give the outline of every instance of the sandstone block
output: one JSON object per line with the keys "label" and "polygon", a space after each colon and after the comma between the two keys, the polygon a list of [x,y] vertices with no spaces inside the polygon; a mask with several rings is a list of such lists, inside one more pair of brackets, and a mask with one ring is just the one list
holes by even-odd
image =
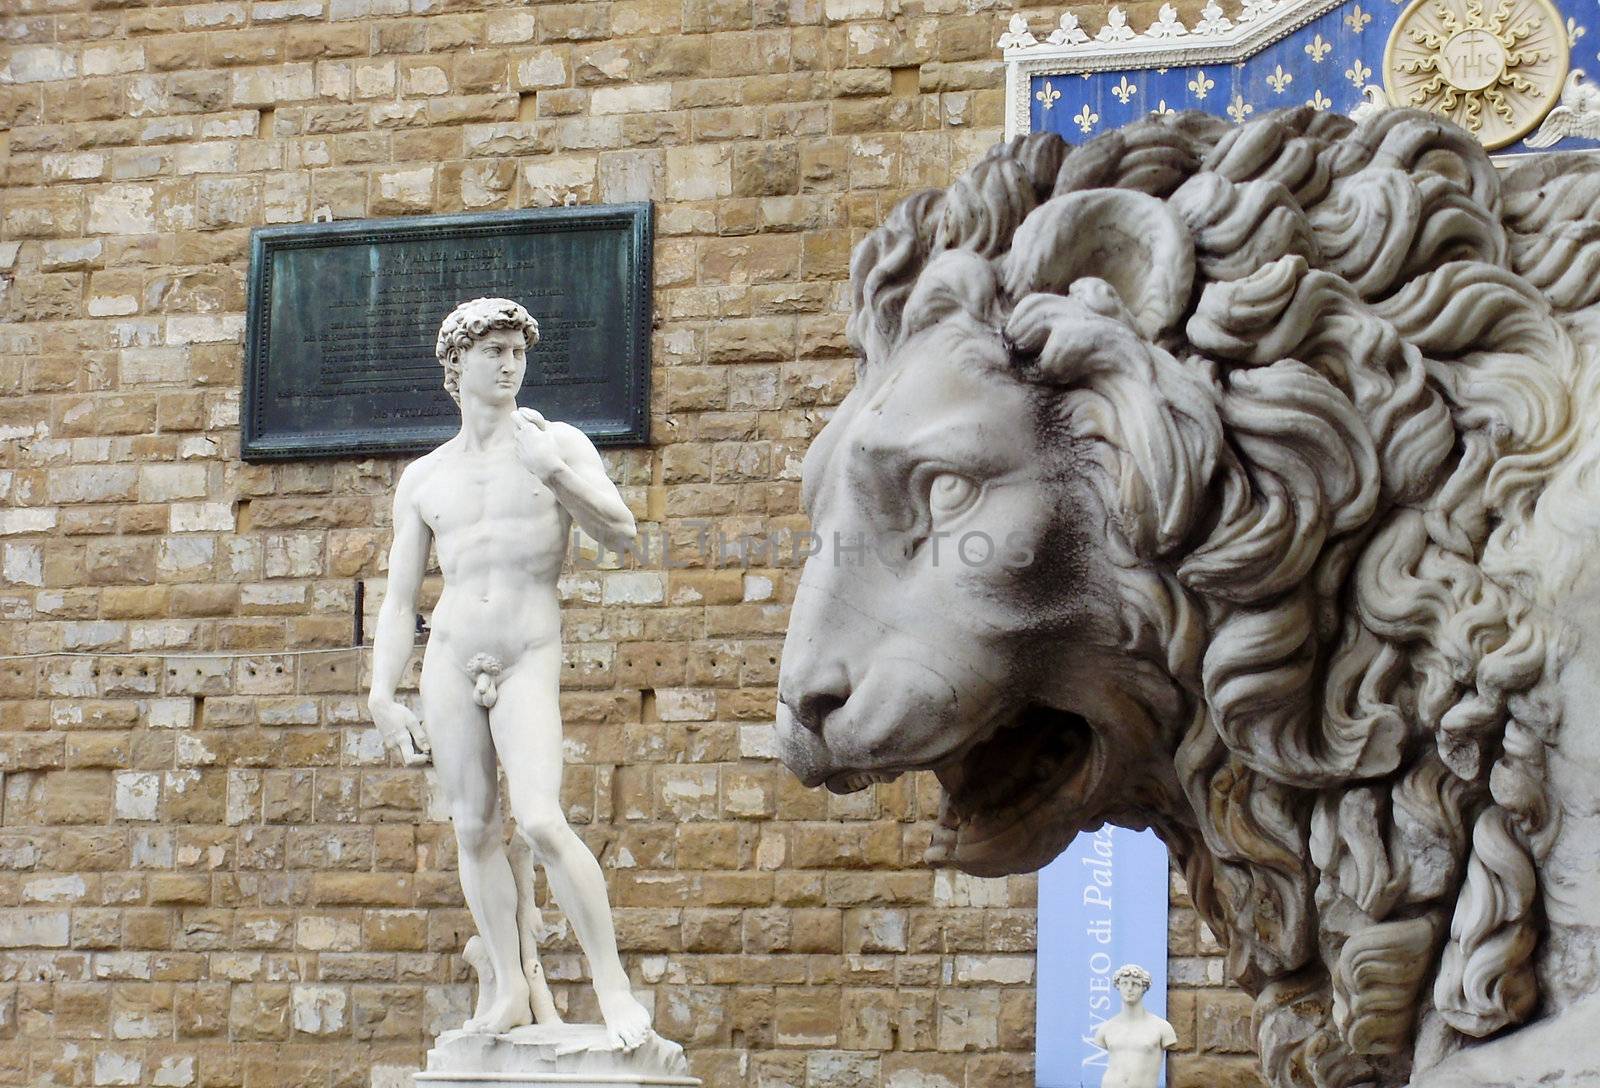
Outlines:
{"label": "sandstone block", "polygon": [[35,544],[6,543],[0,551],[0,577],[6,584],[24,586],[43,586],[43,547]]}
{"label": "sandstone block", "polygon": [[569,197],[575,202],[583,202],[591,199],[596,181],[597,159],[589,156],[576,157],[551,157],[536,159],[523,166],[522,183],[526,203],[535,206],[557,206],[568,202]]}
{"label": "sandstone block", "polygon": [[59,237],[76,237],[82,234],[84,223],[84,203],[81,193],[71,189],[55,189],[39,193],[24,191],[9,199],[4,209],[0,209],[0,221],[9,235],[14,238]]}
{"label": "sandstone block", "polygon": [[78,75],[79,67],[76,52],[70,49],[47,46],[23,46],[11,50],[0,70],[0,85],[65,80],[71,79]]}
{"label": "sandstone block", "polygon": [[284,984],[258,984],[233,987],[230,996],[228,1019],[229,1028],[234,1038],[243,1041],[266,1041],[288,1039],[290,1030],[291,987]]}
{"label": "sandstone block", "polygon": [[1196,1000],[1198,1044],[1202,1052],[1245,1055],[1253,1054],[1255,1049],[1255,1034],[1252,1028],[1253,1001],[1245,994],[1225,991],[1200,993]]}
{"label": "sandstone block", "polygon": [[[103,178],[106,174],[108,158],[103,152],[63,152],[44,155],[41,163],[44,177],[49,181],[73,181],[96,180]],[[67,266],[47,248],[43,266],[47,270]],[[74,241],[75,245],[82,246],[86,243]]]}
{"label": "sandstone block", "polygon": [[255,0],[251,5],[251,19],[254,24],[262,24],[298,20],[321,20],[325,14],[325,4],[320,0]]}
{"label": "sandstone block", "polygon": [[66,911],[8,910],[0,914],[0,948],[63,948],[67,946],[70,934],[70,914]]}
{"label": "sandstone block", "polygon": [[565,86],[569,81],[566,58],[563,52],[556,50],[542,50],[520,57],[515,68],[515,87],[519,90],[539,90]]}
{"label": "sandstone block", "polygon": [[115,803],[114,810],[116,818],[122,820],[151,821],[158,819],[160,795],[160,775],[156,772],[118,772],[115,777]]}
{"label": "sandstone block", "polygon": [[222,502],[181,502],[172,504],[170,511],[169,531],[174,533],[232,531],[236,525],[233,504]]}
{"label": "sandstone block", "polygon": [[713,145],[702,147],[673,147],[666,150],[667,197],[674,200],[709,200],[732,195],[733,187],[730,151],[725,146]]}
{"label": "sandstone block", "polygon": [[143,46],[136,44],[124,43],[86,48],[82,55],[82,71],[85,76],[119,75],[143,70],[147,64]]}
{"label": "sandstone block", "polygon": [[419,65],[406,68],[403,74],[402,93],[408,96],[428,96],[449,94],[450,90],[449,80],[444,70],[436,65]]}
{"label": "sandstone block", "polygon": [[49,824],[104,824],[112,813],[113,783],[111,774],[102,771],[58,771],[45,775],[43,797],[43,818]]}
{"label": "sandstone block", "polygon": [[597,88],[591,96],[590,104],[591,112],[596,115],[649,113],[664,111],[672,108],[672,88],[669,83],[631,84]]}
{"label": "sandstone block", "polygon": [[92,234],[125,235],[151,234],[156,232],[155,207],[155,188],[149,185],[126,183],[112,185],[103,190],[89,194],[88,202],[89,211],[87,229]]}

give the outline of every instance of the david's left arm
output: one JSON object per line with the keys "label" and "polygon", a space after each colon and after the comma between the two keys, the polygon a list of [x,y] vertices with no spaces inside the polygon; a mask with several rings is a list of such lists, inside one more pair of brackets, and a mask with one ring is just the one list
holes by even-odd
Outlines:
{"label": "david's left arm", "polygon": [[619,553],[635,539],[636,523],[618,490],[607,474],[602,459],[590,440],[582,431],[567,424],[551,421],[546,425],[560,455],[561,463],[544,476],[544,480],[579,527],[609,550]]}

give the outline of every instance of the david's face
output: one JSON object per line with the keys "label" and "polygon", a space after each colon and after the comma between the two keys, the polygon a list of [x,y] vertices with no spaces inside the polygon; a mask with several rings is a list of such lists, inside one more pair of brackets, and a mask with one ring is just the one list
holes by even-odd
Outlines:
{"label": "david's face", "polygon": [[496,329],[488,332],[460,354],[459,392],[464,405],[469,401],[486,405],[513,404],[522,383],[526,367],[526,344],[523,332],[513,329]]}
{"label": "david's face", "polygon": [[1117,988],[1125,1004],[1132,1006],[1140,1003],[1147,988],[1139,980],[1129,977],[1125,977],[1117,983]]}

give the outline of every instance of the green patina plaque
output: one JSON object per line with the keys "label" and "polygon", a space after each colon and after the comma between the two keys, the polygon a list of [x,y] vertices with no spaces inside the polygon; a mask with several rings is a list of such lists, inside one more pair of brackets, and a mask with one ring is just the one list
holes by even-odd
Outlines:
{"label": "green patina plaque", "polygon": [[599,446],[647,443],[651,308],[652,207],[646,203],[269,227],[252,232],[241,452],[247,461],[427,451],[456,433],[459,411],[442,386],[443,373],[433,351],[440,322],[459,302],[484,295],[518,300],[539,322],[541,339],[531,351],[519,403],[582,428]]}

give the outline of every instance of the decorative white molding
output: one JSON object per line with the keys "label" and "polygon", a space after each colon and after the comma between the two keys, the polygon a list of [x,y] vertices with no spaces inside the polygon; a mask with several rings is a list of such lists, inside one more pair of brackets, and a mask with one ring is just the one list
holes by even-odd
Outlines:
{"label": "decorative white molding", "polygon": [[1034,35],[1022,13],[1014,14],[999,42],[1007,64],[1007,138],[1031,131],[1027,89],[1034,75],[1078,74],[1097,71],[1152,69],[1240,62],[1337,7],[1347,0],[1246,0],[1237,20],[1226,17],[1217,0],[1209,0],[1193,28],[1185,25],[1169,2],[1160,8],[1156,22],[1142,32],[1134,31],[1121,7],[1110,8],[1105,25],[1091,38],[1073,14],[1062,15],[1058,26],[1042,41]]}
{"label": "decorative white molding", "polygon": [[1171,3],[1163,3],[1155,23],[1138,33],[1129,25],[1127,13],[1115,5],[1109,9],[1105,24],[1091,39],[1073,14],[1062,15],[1060,28],[1043,41],[1034,36],[1023,14],[1014,14],[998,43],[1008,61],[1021,58],[1070,57],[1077,70],[1102,70],[1118,65],[1149,68],[1157,65],[1136,63],[1153,48],[1168,49],[1173,39],[1183,37],[1184,63],[1205,64],[1238,61],[1300,28],[1346,0],[1246,0],[1237,21],[1228,19],[1216,0],[1209,0],[1198,23],[1192,28],[1185,26]]}
{"label": "decorative white molding", "polygon": [[1012,15],[1006,32],[1002,35],[997,44],[1003,50],[1009,52],[1015,49],[1025,49],[1039,45],[1038,41],[1031,32],[1024,16],[1019,13]]}
{"label": "decorative white molding", "polygon": [[1119,8],[1113,7],[1108,11],[1107,22],[1095,37],[1096,41],[1107,44],[1112,44],[1130,41],[1139,36],[1128,26],[1126,14]]}
{"label": "decorative white molding", "polygon": [[1224,14],[1222,10],[1215,0],[1210,0],[1202,12],[1201,20],[1196,25],[1193,30],[1195,34],[1203,36],[1213,36],[1221,34],[1232,29],[1233,23]]}
{"label": "decorative white molding", "polygon": [[1081,28],[1078,17],[1070,12],[1062,14],[1058,27],[1045,39],[1053,46],[1073,45],[1087,43],[1090,39],[1086,31]]}
{"label": "decorative white molding", "polygon": [[1574,69],[1569,74],[1558,105],[1552,109],[1536,132],[1525,139],[1526,146],[1543,149],[1569,137],[1600,139],[1600,86],[1586,82],[1583,69]]}
{"label": "decorative white molding", "polygon": [[1158,21],[1146,31],[1146,37],[1164,39],[1188,35],[1190,31],[1178,17],[1176,11],[1171,4],[1167,3],[1162,5],[1158,13]]}
{"label": "decorative white molding", "polygon": [[1393,104],[1384,88],[1375,84],[1369,84],[1361,88],[1363,101],[1347,114],[1350,118],[1359,122],[1370,116],[1393,108]]}

